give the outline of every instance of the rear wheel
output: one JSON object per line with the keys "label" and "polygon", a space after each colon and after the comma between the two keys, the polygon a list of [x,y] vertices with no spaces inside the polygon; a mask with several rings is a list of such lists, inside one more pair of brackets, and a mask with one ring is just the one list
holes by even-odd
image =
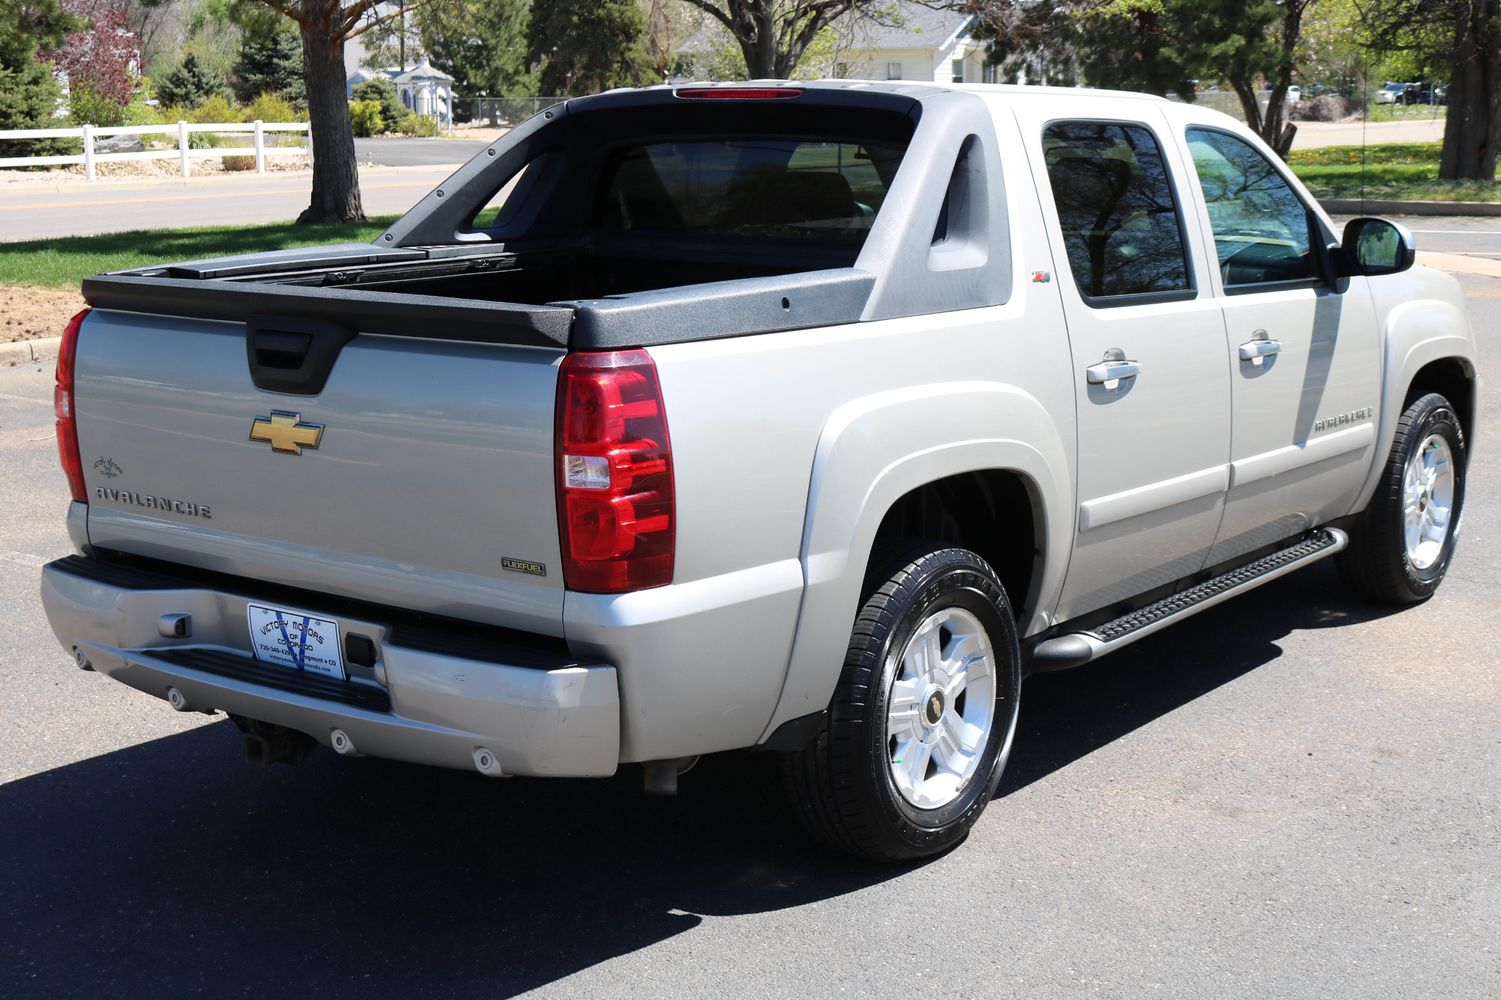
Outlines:
{"label": "rear wheel", "polygon": [[840,850],[879,861],[932,856],[962,841],[988,802],[998,784],[1016,724],[1020,676],[1017,632],[1007,598],[993,570],[970,550],[907,543],[876,558],[868,595],[857,618],[826,726],[809,748],[787,755],[786,774],[802,820],[815,836]]}
{"label": "rear wheel", "polygon": [[1405,604],[1425,600],[1437,589],[1452,559],[1463,505],[1467,456],[1463,431],[1454,410],[1443,396],[1430,393],[1412,402],[1403,413],[1381,482],[1367,509],[1352,526],[1350,545],[1338,560],[1344,580],[1360,595],[1383,603]]}

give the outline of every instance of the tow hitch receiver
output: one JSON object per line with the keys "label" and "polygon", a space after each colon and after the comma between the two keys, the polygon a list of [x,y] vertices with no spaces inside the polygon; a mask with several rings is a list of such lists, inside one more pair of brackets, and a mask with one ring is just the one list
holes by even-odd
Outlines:
{"label": "tow hitch receiver", "polygon": [[316,740],[304,733],[283,726],[234,715],[230,717],[238,729],[243,733],[245,758],[251,763],[264,767],[279,763],[294,765],[303,761],[317,745]]}

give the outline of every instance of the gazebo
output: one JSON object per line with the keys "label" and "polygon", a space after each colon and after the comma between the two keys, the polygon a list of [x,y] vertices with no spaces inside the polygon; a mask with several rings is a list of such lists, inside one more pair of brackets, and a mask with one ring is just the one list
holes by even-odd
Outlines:
{"label": "gazebo", "polygon": [[393,81],[404,104],[417,114],[437,119],[446,128],[452,128],[452,86],[454,78],[432,66],[425,57],[421,63],[412,69],[395,76]]}

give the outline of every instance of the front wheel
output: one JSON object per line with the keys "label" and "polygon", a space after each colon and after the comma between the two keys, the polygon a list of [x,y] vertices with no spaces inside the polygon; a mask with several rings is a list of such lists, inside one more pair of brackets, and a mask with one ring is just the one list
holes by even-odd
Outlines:
{"label": "front wheel", "polygon": [[1352,526],[1349,546],[1338,560],[1345,582],[1360,595],[1383,603],[1406,604],[1426,600],[1438,588],[1453,556],[1464,498],[1467,458],[1463,429],[1450,403],[1442,395],[1429,393],[1412,402],[1402,414],[1384,474],[1369,505]]}
{"label": "front wheel", "polygon": [[940,853],[963,840],[992,796],[1000,778],[1016,726],[1021,662],[1016,626],[1004,591],[990,566],[972,551],[908,543],[875,558],[870,592],[859,613],[825,728],[809,748],[786,755],[786,774],[802,821],[815,836],[839,850],[885,862]]}

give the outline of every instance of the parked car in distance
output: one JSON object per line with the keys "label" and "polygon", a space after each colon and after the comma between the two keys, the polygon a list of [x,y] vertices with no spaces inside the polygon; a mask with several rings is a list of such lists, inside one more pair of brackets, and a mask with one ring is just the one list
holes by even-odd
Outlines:
{"label": "parked car in distance", "polygon": [[1380,105],[1408,104],[1406,96],[1408,84],[1399,82],[1388,82],[1374,94],[1373,103]]}

